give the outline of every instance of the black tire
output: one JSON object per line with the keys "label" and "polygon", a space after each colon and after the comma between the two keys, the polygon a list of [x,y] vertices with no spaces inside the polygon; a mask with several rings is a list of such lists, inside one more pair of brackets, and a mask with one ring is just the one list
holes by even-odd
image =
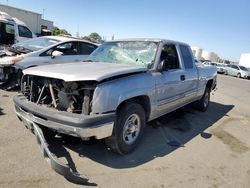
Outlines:
{"label": "black tire", "polygon": [[10,74],[8,80],[4,81],[6,82],[2,84],[2,88],[8,91],[12,90],[19,89],[20,84],[21,86],[21,79],[23,74],[21,69],[17,70],[17,72],[13,73]]}
{"label": "black tire", "polygon": [[3,80],[5,81],[0,81],[0,85],[1,87],[5,87],[10,83],[13,78],[13,76],[11,73],[8,78],[9,79]]}
{"label": "black tire", "polygon": [[241,78],[241,74],[239,72],[237,75],[237,78]]}
{"label": "black tire", "polygon": [[[108,147],[115,152],[122,155],[132,152],[136,147],[139,143],[142,137],[144,129],[146,122],[145,116],[145,112],[143,108],[140,104],[136,103],[127,103],[121,107],[117,113],[117,118],[116,118],[113,131],[112,136],[105,139],[105,142]],[[133,123],[139,125],[132,125],[131,127],[131,123],[132,119],[129,118],[135,118],[137,123]],[[131,137],[126,134],[131,134],[132,136],[132,137]],[[134,141],[130,143],[129,142],[134,139]],[[135,132],[131,133],[132,132],[132,128]],[[130,141],[129,137],[132,139]],[[133,138],[133,134],[134,134],[134,138]],[[129,123],[130,120],[130,125]]]}
{"label": "black tire", "polygon": [[198,110],[204,112],[206,111],[209,105],[210,101],[210,92],[211,92],[210,88],[206,87],[205,91],[201,99],[197,101],[196,101],[195,105]]}

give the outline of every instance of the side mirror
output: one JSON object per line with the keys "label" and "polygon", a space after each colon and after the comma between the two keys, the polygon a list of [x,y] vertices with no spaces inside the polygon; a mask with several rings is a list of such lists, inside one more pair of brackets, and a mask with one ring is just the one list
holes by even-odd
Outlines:
{"label": "side mirror", "polygon": [[167,71],[168,69],[167,68],[168,60],[164,59],[166,60],[162,60],[160,63],[160,71]]}
{"label": "side mirror", "polygon": [[53,59],[56,57],[63,55],[63,52],[61,52],[56,50],[52,52],[51,57]]}

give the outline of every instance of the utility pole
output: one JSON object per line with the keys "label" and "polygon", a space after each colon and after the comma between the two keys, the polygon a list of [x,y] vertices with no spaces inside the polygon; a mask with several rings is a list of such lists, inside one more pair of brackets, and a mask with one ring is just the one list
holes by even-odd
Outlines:
{"label": "utility pole", "polygon": [[44,20],[44,15],[45,9],[43,9],[43,13],[42,16]]}
{"label": "utility pole", "polygon": [[79,38],[79,24],[77,24],[77,30],[76,37]]}

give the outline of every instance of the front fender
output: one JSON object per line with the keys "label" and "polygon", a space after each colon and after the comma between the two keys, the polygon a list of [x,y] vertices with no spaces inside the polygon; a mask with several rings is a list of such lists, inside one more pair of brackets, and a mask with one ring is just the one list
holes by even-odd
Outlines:
{"label": "front fender", "polygon": [[92,103],[92,113],[103,113],[113,111],[115,111],[119,105],[120,104],[124,101],[138,96],[147,96],[151,99],[153,97],[155,90],[155,83],[153,78],[150,72],[145,72],[147,73],[141,73],[134,75],[125,77],[110,81],[102,83],[98,85],[97,86],[94,92]]}

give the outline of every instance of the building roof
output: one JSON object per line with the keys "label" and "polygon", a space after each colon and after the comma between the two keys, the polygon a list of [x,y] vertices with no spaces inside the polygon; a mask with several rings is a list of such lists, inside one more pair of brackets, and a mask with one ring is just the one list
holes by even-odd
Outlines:
{"label": "building roof", "polygon": [[31,11],[18,8],[6,5],[2,4],[0,4],[0,6],[3,6],[9,8],[16,9],[16,10],[28,12],[33,14],[42,15],[42,14]]}

